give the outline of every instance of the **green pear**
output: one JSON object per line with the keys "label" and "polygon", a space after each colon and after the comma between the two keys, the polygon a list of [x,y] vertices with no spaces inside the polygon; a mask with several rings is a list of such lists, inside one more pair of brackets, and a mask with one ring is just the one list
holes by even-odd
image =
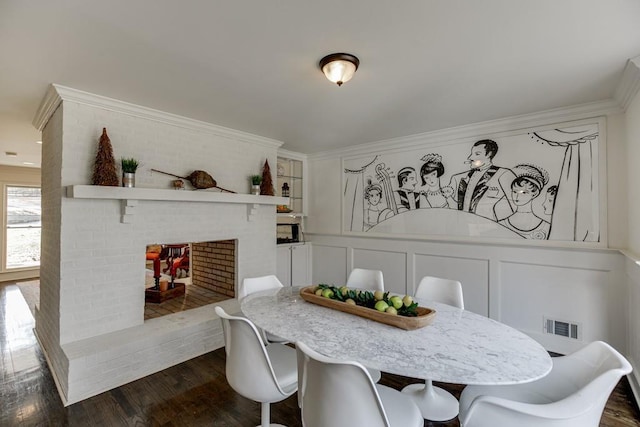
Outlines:
{"label": "green pear", "polygon": [[407,295],[406,294],[402,300],[405,307],[409,307],[413,302],[413,298],[411,296]]}
{"label": "green pear", "polygon": [[403,300],[400,296],[394,295],[389,300],[389,301],[396,310],[400,309],[403,305]]}
{"label": "green pear", "polygon": [[385,312],[389,306],[385,301],[381,300],[375,304],[375,309],[381,312]]}

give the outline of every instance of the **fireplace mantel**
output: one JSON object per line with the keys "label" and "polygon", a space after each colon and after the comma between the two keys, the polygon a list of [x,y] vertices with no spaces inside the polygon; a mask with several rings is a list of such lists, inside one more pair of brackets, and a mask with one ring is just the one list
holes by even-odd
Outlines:
{"label": "fireplace mantel", "polygon": [[246,204],[248,208],[248,220],[251,221],[258,205],[289,205],[289,198],[281,197],[232,193],[204,190],[184,190],[116,187],[108,186],[80,185],[66,186],[66,197],[77,199],[109,199],[122,201],[122,212],[121,223],[132,223],[138,201],[163,201]]}

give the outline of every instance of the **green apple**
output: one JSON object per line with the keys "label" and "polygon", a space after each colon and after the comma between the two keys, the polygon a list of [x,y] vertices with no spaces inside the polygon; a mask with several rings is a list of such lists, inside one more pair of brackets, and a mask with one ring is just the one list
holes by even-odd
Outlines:
{"label": "green apple", "polygon": [[323,291],[321,288],[319,288],[315,291],[315,295],[321,296]]}
{"label": "green apple", "polygon": [[356,305],[356,303],[353,299],[349,298],[350,299],[345,300],[346,303],[350,305]]}
{"label": "green apple", "polygon": [[402,301],[405,306],[408,307],[413,303],[413,299],[411,296],[407,295],[405,295]]}
{"label": "green apple", "polygon": [[379,301],[383,300],[384,296],[384,292],[379,290],[377,290],[374,292],[374,296],[375,300]]}
{"label": "green apple", "polygon": [[403,300],[400,296],[394,295],[389,300],[392,305],[396,310],[401,308],[403,305]]}
{"label": "green apple", "polygon": [[397,311],[395,307],[393,306],[389,306],[385,311],[386,313],[394,315],[397,315]]}
{"label": "green apple", "polygon": [[375,304],[375,309],[381,312],[385,312],[389,306],[385,301],[381,300]]}
{"label": "green apple", "polygon": [[326,298],[331,298],[334,296],[334,292],[331,289],[327,288],[322,291],[322,296]]}
{"label": "green apple", "polygon": [[340,292],[344,295],[348,292],[349,288],[347,286],[343,286],[339,288]]}

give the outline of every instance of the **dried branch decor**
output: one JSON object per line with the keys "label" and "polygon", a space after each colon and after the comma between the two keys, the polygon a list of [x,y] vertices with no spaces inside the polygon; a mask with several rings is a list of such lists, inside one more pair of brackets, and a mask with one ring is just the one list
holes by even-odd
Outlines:
{"label": "dried branch decor", "polygon": [[106,131],[105,127],[100,138],[94,165],[92,180],[92,185],[109,186],[119,186],[120,183],[116,169],[116,165],[114,157],[111,143]]}

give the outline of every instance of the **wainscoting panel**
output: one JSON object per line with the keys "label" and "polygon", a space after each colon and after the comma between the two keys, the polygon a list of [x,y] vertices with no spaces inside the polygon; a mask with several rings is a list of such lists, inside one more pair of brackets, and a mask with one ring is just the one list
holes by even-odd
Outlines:
{"label": "wainscoting panel", "polygon": [[[577,341],[592,341],[610,335],[611,319],[608,318],[608,294],[613,292],[607,284],[611,282],[610,271],[594,269],[512,262],[501,262],[499,267],[501,280],[500,307],[501,321],[530,334],[544,334],[545,318],[577,325]],[[570,338],[549,334],[549,338],[569,345]],[[527,304],[513,304],[519,300]]]}
{"label": "wainscoting panel", "polygon": [[[513,245],[490,245],[479,243],[456,243],[394,239],[368,238],[306,233],[313,246],[314,283],[325,281],[342,282],[352,267],[374,268],[383,270],[386,288],[397,293],[412,293],[422,277],[428,275],[453,278],[462,282],[466,309],[489,317],[513,327],[533,337],[548,350],[565,354],[577,350],[590,341],[601,340],[608,342],[622,352],[626,352],[628,327],[626,289],[629,278],[625,277],[623,255],[613,250],[546,248],[531,248]],[[579,334],[577,339],[546,333],[543,328],[546,319],[577,324]]]}
{"label": "wainscoting panel", "polygon": [[637,262],[634,256],[628,255],[625,261],[625,267],[627,286],[627,308],[628,312],[627,323],[627,331],[628,351],[627,356],[634,369],[631,375],[629,375],[629,381],[633,390],[637,402],[640,402],[640,266]]}
{"label": "wainscoting panel", "polygon": [[485,316],[489,316],[489,261],[485,259],[461,258],[462,257],[433,255],[416,253],[414,259],[415,279],[414,289],[409,289],[409,293],[414,293],[422,277],[427,276],[432,276],[457,280],[461,282],[463,289],[465,309]]}
{"label": "wainscoting panel", "polygon": [[407,294],[407,256],[405,252],[397,252],[377,250],[361,249],[357,248],[353,250],[353,263],[352,268],[362,268],[379,270],[383,271],[385,287],[385,290],[395,294]]}

